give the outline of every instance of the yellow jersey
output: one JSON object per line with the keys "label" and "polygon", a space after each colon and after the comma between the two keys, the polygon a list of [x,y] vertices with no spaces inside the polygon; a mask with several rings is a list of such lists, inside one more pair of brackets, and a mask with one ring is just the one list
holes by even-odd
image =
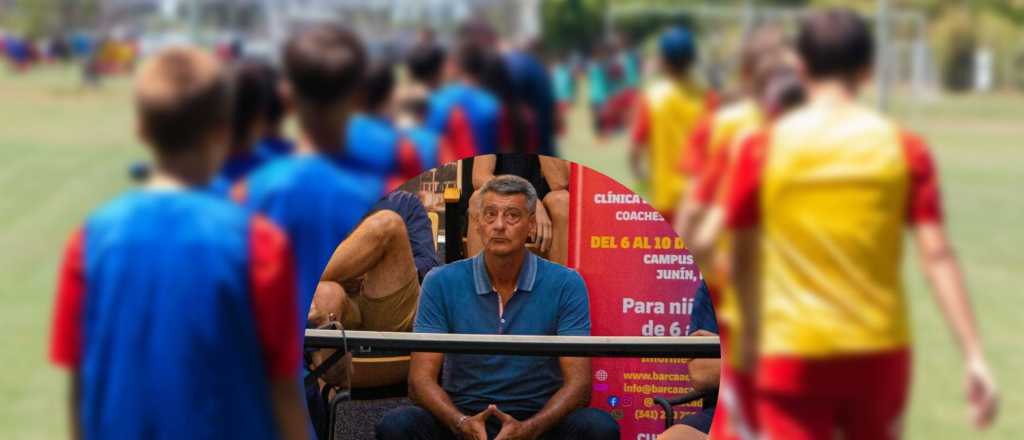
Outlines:
{"label": "yellow jersey", "polygon": [[733,162],[725,194],[726,223],[731,230],[759,227],[762,355],[822,358],[906,348],[911,340],[901,276],[904,227],[907,223],[940,222],[942,218],[936,172],[924,143],[873,110],[855,104],[839,108],[810,105],[794,111],[743,142]]}
{"label": "yellow jersey", "polygon": [[681,195],[685,190],[687,179],[677,168],[678,160],[699,121],[714,109],[714,94],[688,80],[678,80],[664,78],[653,81],[642,93],[633,129],[634,143],[647,145],[650,170],[648,186],[651,192],[650,203],[658,211],[669,214],[674,210]]}
{"label": "yellow jersey", "polygon": [[[742,140],[756,132],[764,124],[761,109],[753,99],[745,99],[716,110],[697,131],[691,140],[690,149],[681,160],[680,167],[692,169],[692,173],[699,176],[694,200],[699,204],[711,205],[717,203],[723,192],[725,174]],[[710,287],[720,328],[726,328],[733,334],[740,334],[739,310],[734,290],[728,281],[728,259],[729,235],[727,230],[718,234],[711,267],[703,268],[702,274]],[[735,367],[738,358],[732,354],[738,352],[738,338],[729,338],[730,350],[723,350],[725,362]]]}

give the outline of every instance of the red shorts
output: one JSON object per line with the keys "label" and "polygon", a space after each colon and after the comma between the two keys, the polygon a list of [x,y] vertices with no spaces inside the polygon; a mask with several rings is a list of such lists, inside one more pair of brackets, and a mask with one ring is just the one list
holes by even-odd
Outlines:
{"label": "red shorts", "polygon": [[754,391],[753,380],[749,374],[736,372],[723,363],[720,380],[718,402],[716,407],[709,438],[717,440],[743,440],[756,438],[755,434],[758,429],[754,401]]}
{"label": "red shorts", "polygon": [[837,432],[846,440],[875,439],[897,439],[901,437],[903,416],[909,386],[911,361],[908,348],[893,351],[820,360],[813,360],[790,357],[765,357],[758,363],[756,409],[762,440],[784,439],[791,440],[837,438]]}
{"label": "red shorts", "polygon": [[[725,323],[720,322],[719,326],[722,355],[718,401],[709,437],[718,440],[740,440],[753,439],[757,430],[757,425],[754,395],[754,382],[750,374],[737,371],[732,368],[727,360],[733,345],[730,328]],[[710,290],[714,298],[716,290]]]}

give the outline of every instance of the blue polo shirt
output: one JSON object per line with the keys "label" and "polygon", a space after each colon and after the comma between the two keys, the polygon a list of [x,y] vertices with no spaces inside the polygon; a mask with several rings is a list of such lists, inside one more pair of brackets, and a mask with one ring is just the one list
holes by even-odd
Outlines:
{"label": "blue polo shirt", "polygon": [[[420,333],[552,335],[586,336],[590,334],[590,318],[587,288],[577,272],[527,252],[518,279],[516,290],[505,306],[503,315],[499,315],[500,298],[492,286],[484,264],[484,252],[475,257],[437,267],[428,274],[422,284],[414,331]],[[536,413],[564,383],[557,357],[447,354],[442,376],[442,385],[458,408],[468,413],[477,413],[493,403],[506,412]]]}

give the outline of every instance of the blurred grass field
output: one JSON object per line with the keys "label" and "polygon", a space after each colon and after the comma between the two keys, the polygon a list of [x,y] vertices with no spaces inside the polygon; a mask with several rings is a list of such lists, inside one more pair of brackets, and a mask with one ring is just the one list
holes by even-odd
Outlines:
{"label": "blurred grass field", "polygon": [[[22,75],[0,69],[0,183],[5,189],[0,204],[0,326],[0,439],[48,439],[66,436],[66,380],[64,374],[47,364],[48,329],[57,267],[65,239],[91,209],[129,185],[127,166],[146,154],[134,137],[129,83],[125,78],[109,80],[97,89],[81,89],[76,69],[47,67]],[[905,276],[913,308],[915,339],[915,374],[911,408],[905,423],[908,438],[1024,438],[1024,422],[1016,416],[1024,411],[1024,350],[1021,343],[1019,310],[1024,310],[1024,294],[1016,277],[1024,266],[1024,196],[1020,193],[1024,155],[1020,122],[1024,101],[1020,95],[985,95],[941,98],[924,102],[897,101],[893,112],[930,140],[942,177],[948,225],[966,270],[986,345],[1003,396],[1002,416],[994,428],[981,436],[969,429],[961,387],[961,364],[953,342],[914,262],[915,252],[909,248]],[[633,187],[625,156],[627,143],[624,137],[595,142],[584,106],[577,106],[570,116],[569,131],[561,143],[564,157],[592,167]],[[155,405],[161,396],[152,396]]]}

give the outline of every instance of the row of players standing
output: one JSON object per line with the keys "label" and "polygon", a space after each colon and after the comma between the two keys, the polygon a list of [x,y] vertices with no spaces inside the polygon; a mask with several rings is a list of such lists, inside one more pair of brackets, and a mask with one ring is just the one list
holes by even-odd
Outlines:
{"label": "row of players standing", "polygon": [[925,141],[900,123],[860,103],[857,96],[870,77],[874,60],[874,41],[867,19],[849,9],[814,9],[801,18],[792,41],[781,28],[765,25],[748,34],[740,55],[743,97],[700,118],[690,133],[679,171],[684,175],[675,212],[676,228],[701,266],[718,321],[704,330],[720,334],[723,356],[717,367],[719,397],[712,424],[700,432],[676,426],[662,437],[672,439],[715,438],[818,439],[829,438],[901,438],[912,369],[910,315],[901,277],[904,237],[910,238],[919,250],[921,268],[959,346],[964,364],[964,388],[974,426],[985,429],[994,421],[998,408],[998,392],[985,356],[963,274],[946,230],[937,168]]}
{"label": "row of players standing", "polygon": [[[71,406],[74,431],[88,438],[192,437],[303,438],[310,434],[300,385],[302,333],[309,305],[322,271],[334,250],[388,188],[442,162],[469,156],[525,148],[524,138],[534,142],[532,152],[552,153],[553,106],[544,67],[525,51],[513,51],[501,57],[492,51],[494,34],[487,26],[472,24],[461,29],[454,49],[447,52],[428,43],[414,49],[408,66],[427,93],[412,127],[402,127],[390,109],[394,90],[394,68],[370,57],[357,35],[337,25],[321,24],[294,34],[283,47],[281,79],[265,65],[243,62],[227,67],[206,51],[194,48],[169,48],[146,61],[136,75],[135,102],[140,138],[153,155],[154,165],[140,188],[132,189],[97,208],[71,236],[60,272],[51,340],[51,359],[72,372]],[[494,96],[483,87],[495,74],[495,60],[501,61],[502,87],[522,81],[548,109],[532,112],[526,94],[507,90]],[[284,138],[281,124],[288,113],[294,117],[299,133],[293,143]],[[525,122],[536,128],[526,131],[507,128]],[[510,98],[525,98],[515,107],[509,106]],[[151,405],[152,396],[160,396],[161,405]]]}
{"label": "row of players standing", "polygon": [[[550,77],[537,52],[536,43],[500,53],[492,49],[498,45],[496,35],[487,24],[469,23],[461,27],[455,44],[447,50],[428,38],[409,49],[404,66],[410,80],[400,85],[396,73],[399,64],[383,55],[371,60],[355,102],[359,109],[349,120],[343,138],[345,147],[335,155],[340,164],[384,177],[391,188],[437,165],[482,154],[524,152],[555,156],[556,108]],[[268,63],[255,60],[240,60],[234,67],[237,92],[231,151],[215,185],[223,191],[269,160],[292,151],[294,146],[282,136],[283,110],[275,71]]]}

